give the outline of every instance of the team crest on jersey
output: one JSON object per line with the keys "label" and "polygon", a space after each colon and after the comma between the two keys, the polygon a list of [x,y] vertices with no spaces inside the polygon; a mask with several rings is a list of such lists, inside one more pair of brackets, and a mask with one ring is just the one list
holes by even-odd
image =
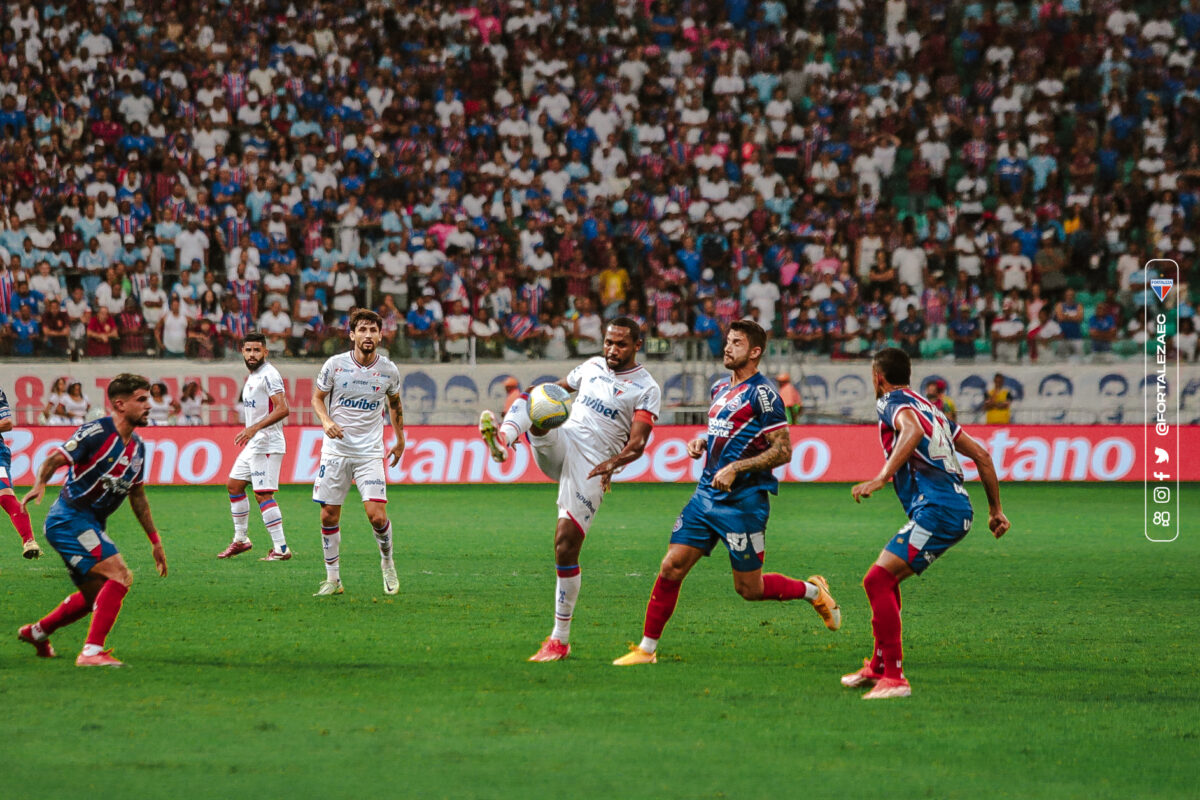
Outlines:
{"label": "team crest on jersey", "polygon": [[625,390],[619,388],[615,385],[611,387],[614,398],[622,396],[625,392]]}

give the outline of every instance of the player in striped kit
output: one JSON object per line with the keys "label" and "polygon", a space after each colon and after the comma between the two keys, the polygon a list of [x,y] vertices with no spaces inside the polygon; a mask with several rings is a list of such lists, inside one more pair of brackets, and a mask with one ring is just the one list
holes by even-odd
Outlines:
{"label": "player in striped kit", "polygon": [[249,503],[246,492],[248,484],[252,488],[265,526],[272,540],[272,549],[260,560],[272,562],[290,560],[292,554],[286,543],[282,515],[274,496],[278,489],[281,466],[286,449],[282,426],[290,412],[286,398],[283,378],[275,367],[267,362],[268,354],[265,337],[262,333],[250,333],[245,336],[241,350],[244,362],[249,372],[241,392],[246,428],[235,436],[235,444],[243,448],[235,462],[228,478],[227,487],[234,529],[233,541],[216,557],[226,559],[253,549],[248,534]]}
{"label": "player in striped kit", "polygon": [[114,414],[82,425],[69,440],[51,454],[39,469],[35,484],[22,500],[23,505],[39,503],[51,478],[60,467],[70,465],[68,476],[44,523],[45,540],[60,554],[78,591],[67,597],[56,609],[42,619],[19,629],[17,638],[32,645],[40,658],[56,656],[48,637],[57,629],[93,614],[85,644],[76,661],[77,666],[125,666],[103,647],[132,581],[132,575],[105,528],[107,519],[128,495],[131,509],[152,544],[152,554],[160,577],[167,575],[167,563],[159,535],[155,529],[143,483],[145,447],[134,428],[148,424],[150,405],[150,383],[145,377],[126,373],[115,376],[106,390]]}
{"label": "player in striped kit", "polygon": [[661,389],[651,374],[635,360],[642,339],[639,325],[627,316],[611,320],[604,334],[604,355],[592,358],[577,367],[557,385],[577,394],[568,420],[560,427],[547,431],[534,427],[530,419],[528,394],[522,394],[510,407],[498,427],[490,409],[481,412],[480,431],[495,461],[505,461],[510,447],[528,432],[536,462],[544,474],[558,482],[558,517],[554,539],[556,578],[554,629],[529,661],[542,662],[564,660],[570,655],[569,632],[581,584],[579,556],[586,535],[599,508],[613,473],[641,456],[661,407]]}
{"label": "player in striped kit", "polygon": [[378,545],[385,594],[396,595],[399,589],[393,554],[392,525],[386,512],[387,486],[384,465],[384,409],[390,418],[396,442],[387,453],[391,467],[399,463],[405,446],[399,372],[394,363],[377,351],[382,329],[382,317],[367,309],[357,309],[350,314],[349,327],[353,350],[334,356],[325,362],[313,387],[312,406],[324,429],[320,462],[313,490],[313,500],[321,505],[321,528],[326,576],[314,596],[342,594],[344,590],[340,577],[340,514],[352,482],[356,485]]}
{"label": "player in striped kit", "polygon": [[706,435],[688,442],[688,453],[694,460],[706,456],[706,464],[695,493],[677,519],[647,607],[642,641],[613,664],[623,666],[656,663],[659,638],[675,609],[682,582],[701,557],[709,555],[718,541],[724,541],[731,564],[736,592],[746,600],[806,600],[815,608],[829,630],[837,631],[841,624],[840,610],[821,575],[813,575],[806,582],[777,573],[763,573],[765,530],[769,515],[769,495],[778,492],[778,482],[770,470],[788,462],[792,451],[784,403],[757,368],[766,345],[766,332],[751,320],[737,320],[730,324],[722,360],[733,375],[714,384]]}
{"label": "player in striped kit", "polygon": [[[11,519],[23,543],[23,557],[27,559],[38,559],[42,554],[42,550],[35,540],[32,530],[30,518],[24,507],[17,499],[14,491],[10,473],[11,463],[11,452],[6,442],[0,438],[0,507]],[[0,434],[9,432],[14,428],[10,405],[4,392],[0,389]]]}
{"label": "player in striped kit", "polygon": [[1001,507],[998,479],[988,451],[934,405],[910,388],[911,362],[905,351],[889,347],[876,354],[871,365],[876,390],[880,437],[886,459],[884,467],[874,479],[852,486],[851,495],[857,503],[891,482],[909,520],[886,544],[862,581],[871,606],[875,648],[860,670],[841,677],[842,685],[853,688],[871,687],[863,699],[884,699],[911,696],[911,689],[902,669],[900,582],[921,572],[968,534],[972,524],[973,514],[957,453],[974,460],[989,503],[989,528],[997,539],[1011,527]]}

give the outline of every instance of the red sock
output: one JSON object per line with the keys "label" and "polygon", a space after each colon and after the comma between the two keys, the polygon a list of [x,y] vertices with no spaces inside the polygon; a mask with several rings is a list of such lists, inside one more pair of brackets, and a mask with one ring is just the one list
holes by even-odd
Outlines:
{"label": "red sock", "polygon": [[806,585],[804,581],[794,579],[778,573],[767,573],[762,575],[763,583],[763,599],[772,599],[782,601],[789,601],[804,598],[806,591]]}
{"label": "red sock", "polygon": [[0,506],[10,517],[22,541],[28,542],[33,540],[30,517],[16,497],[12,495],[2,495],[0,499]]}
{"label": "red sock", "polygon": [[877,565],[873,565],[866,575],[863,582],[872,610],[872,626],[876,644],[875,653],[872,659],[872,668],[878,672],[882,667],[882,674],[888,678],[903,678],[902,667],[901,623],[899,602],[898,581],[890,572]]}
{"label": "red sock", "polygon": [[659,575],[656,580],[647,608],[644,627],[644,636],[655,640],[659,639],[676,606],[682,581],[673,581]]}
{"label": "red sock", "polygon": [[106,638],[115,623],[120,611],[123,600],[129,588],[122,583],[110,579],[105,582],[97,595],[94,607],[93,616],[86,640],[87,644],[103,646]]}
{"label": "red sock", "polygon": [[70,624],[87,615],[90,610],[82,592],[76,592],[68,597],[57,607],[37,623],[43,632],[48,635],[60,628]]}

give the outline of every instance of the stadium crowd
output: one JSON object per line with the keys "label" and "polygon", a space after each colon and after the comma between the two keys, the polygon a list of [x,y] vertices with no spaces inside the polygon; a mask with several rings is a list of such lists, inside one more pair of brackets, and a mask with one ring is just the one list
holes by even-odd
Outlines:
{"label": "stadium crowd", "polygon": [[780,0],[452,3],[191,2],[49,0],[8,4],[0,44],[0,314],[0,347],[10,355],[217,357],[249,330],[261,330],[275,354],[322,355],[341,345],[346,312],[366,304],[381,311],[391,351],[404,358],[585,356],[599,352],[603,319],[621,312],[646,321],[658,353],[716,353],[728,322],[750,316],[812,356],[855,357],[894,342],[916,357],[1038,359],[1139,353],[1148,337],[1145,259],[1174,257],[1184,269],[1168,300],[1180,310],[1174,345],[1189,360],[1198,354],[1193,315],[1197,201],[1200,197],[1200,11],[1193,2],[948,2]]}

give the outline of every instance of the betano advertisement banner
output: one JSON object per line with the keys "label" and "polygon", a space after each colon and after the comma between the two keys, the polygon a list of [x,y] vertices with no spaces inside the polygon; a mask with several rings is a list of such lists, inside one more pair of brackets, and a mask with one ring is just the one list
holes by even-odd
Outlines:
{"label": "betano advertisement banner", "polygon": [[[1141,427],[1128,426],[973,426],[969,431],[989,449],[1002,481],[1134,481],[1142,479],[1145,454]],[[406,429],[406,452],[400,465],[388,469],[388,479],[391,484],[548,483],[535,464],[529,447],[523,444],[505,464],[494,464],[474,428],[459,426],[411,426]],[[223,485],[239,451],[233,440],[240,427],[151,427],[138,429],[147,446],[146,482],[153,485],[190,484]],[[793,455],[789,464],[776,469],[779,479],[786,482],[848,482],[871,478],[884,460],[875,426],[793,426],[792,431]],[[703,463],[687,458],[686,441],[704,431],[696,426],[661,426],[656,428],[644,455],[616,477],[618,481],[659,482],[695,482]],[[5,437],[12,451],[11,475],[15,484],[32,484],[34,471],[73,430],[65,427],[34,427],[16,429]],[[311,483],[319,464],[322,430],[314,427],[285,427],[287,450],[280,481],[295,484]],[[1180,454],[1200,451],[1200,426],[1180,427]],[[1189,459],[1181,466],[1180,480],[1200,481],[1200,459]],[[973,463],[963,462],[967,479],[977,478]]]}

